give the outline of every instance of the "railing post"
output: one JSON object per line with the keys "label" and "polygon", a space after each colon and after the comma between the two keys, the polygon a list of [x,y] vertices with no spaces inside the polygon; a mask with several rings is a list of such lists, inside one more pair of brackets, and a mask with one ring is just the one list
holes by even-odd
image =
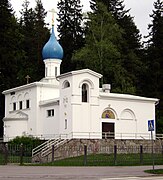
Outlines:
{"label": "railing post", "polygon": [[52,162],[54,162],[54,145],[52,145]]}
{"label": "railing post", "polygon": [[117,145],[114,145],[114,165],[117,165]]}
{"label": "railing post", "polygon": [[84,166],[88,165],[87,164],[87,145],[84,145]]}
{"label": "railing post", "polygon": [[107,133],[105,131],[105,139],[107,139]]}
{"label": "railing post", "polygon": [[20,147],[20,165],[24,164],[23,163],[23,144],[21,142]]}
{"label": "railing post", "polygon": [[144,146],[140,145],[140,164],[143,164],[143,147]]}
{"label": "railing post", "polygon": [[4,145],[4,164],[7,165],[8,161],[8,144],[6,142]]}

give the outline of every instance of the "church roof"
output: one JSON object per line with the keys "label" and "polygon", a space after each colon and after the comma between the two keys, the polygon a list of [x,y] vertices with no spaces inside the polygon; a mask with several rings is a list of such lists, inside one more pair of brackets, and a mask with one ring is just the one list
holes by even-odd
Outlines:
{"label": "church roof", "polygon": [[52,32],[50,37],[48,41],[43,48],[42,52],[43,60],[48,59],[62,59],[63,57],[63,50],[61,46],[57,40],[55,36],[54,29],[54,25],[52,25]]}
{"label": "church roof", "polygon": [[52,105],[56,104],[54,105],[59,105],[59,98],[53,98],[55,99],[50,99],[41,101],[39,102],[39,106],[46,106]]}
{"label": "church roof", "polygon": [[99,78],[103,77],[102,76],[102,75],[96,72],[89,69],[81,69],[83,70],[70,71],[72,72],[65,73],[58,76],[56,77],[60,79],[61,78],[67,77],[70,76],[79,74],[88,73]]}
{"label": "church roof", "polygon": [[151,98],[139,96],[127,94],[112,93],[110,93],[100,92],[100,98],[105,98],[105,99],[109,98],[110,99],[115,99],[113,100],[118,99],[120,99],[126,101],[126,100],[143,101],[155,102],[155,103],[159,102],[159,99],[155,98]]}
{"label": "church roof", "polygon": [[40,87],[38,86],[43,87],[54,88],[58,88],[58,86],[50,83],[42,82],[35,82],[31,83],[20,86],[6,90],[1,93],[5,95],[6,94],[12,93],[10,92],[15,92],[31,88],[36,87]]}

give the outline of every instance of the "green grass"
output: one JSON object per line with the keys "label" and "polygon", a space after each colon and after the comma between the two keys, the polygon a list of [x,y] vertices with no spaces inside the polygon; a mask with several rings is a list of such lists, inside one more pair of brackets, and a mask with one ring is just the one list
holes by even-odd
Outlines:
{"label": "green grass", "polygon": [[[126,166],[151,165],[152,163],[151,155],[149,154],[144,154],[143,156],[143,160],[141,163],[140,159],[140,155],[138,154],[118,154],[115,162],[114,159],[114,155],[112,154],[95,154],[97,155],[92,154],[90,155],[88,155],[87,158],[86,165],[89,166],[116,166],[114,165],[121,166]],[[84,156],[79,156],[77,157],[68,158],[61,160],[56,161],[49,163],[40,164],[36,164],[34,165],[47,166],[84,166]],[[159,154],[155,160],[155,164],[159,165],[162,164],[163,164],[163,156]]]}
{"label": "green grass", "polygon": [[[7,162],[8,163],[20,163],[20,156],[16,155],[18,156],[14,155],[8,155]],[[32,158],[29,156],[23,156],[23,162],[27,163],[31,163]],[[2,165],[6,164],[4,155],[0,154],[0,165]]]}
{"label": "green grass", "polygon": [[160,174],[163,175],[163,169],[156,169],[154,170],[145,170],[146,173],[156,174]]}
{"label": "green grass", "polygon": [[0,153],[0,165],[1,165],[5,164],[5,160],[3,155]]}
{"label": "green grass", "polygon": [[[89,166],[116,166],[114,165],[121,166],[129,166],[148,165],[152,165],[152,161],[151,154],[143,154],[142,159],[141,161],[140,158],[140,154],[117,154],[116,159],[114,158],[114,154],[91,154],[87,156],[86,165]],[[29,156],[23,156],[23,164],[27,163],[32,165],[51,166],[84,166],[84,156],[73,157],[55,161],[50,163],[38,164],[39,163],[33,164],[31,164],[31,157]],[[8,162],[11,163],[20,163],[20,156],[16,155],[9,155],[8,158]],[[163,165],[163,155],[161,154],[156,154],[154,155],[155,159],[155,165]],[[0,155],[0,164],[5,164],[5,159],[3,155],[1,153]]]}

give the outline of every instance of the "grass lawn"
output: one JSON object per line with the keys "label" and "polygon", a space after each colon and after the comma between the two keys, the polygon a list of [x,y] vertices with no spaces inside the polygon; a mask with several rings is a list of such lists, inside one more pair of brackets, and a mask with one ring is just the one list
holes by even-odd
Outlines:
{"label": "grass lawn", "polygon": [[[28,163],[28,165],[32,165],[49,166],[85,166],[83,165],[90,166],[129,166],[148,165],[152,165],[152,163],[151,154],[143,154],[140,159],[140,154],[117,154],[115,158],[114,154],[89,154],[91,155],[87,155],[87,157],[84,162],[84,158],[83,154],[82,156],[67,158],[48,163],[40,164],[41,163],[33,164],[31,162],[31,156],[23,156],[23,160],[22,163],[24,164]],[[7,161],[7,162],[12,163],[20,163],[20,156],[17,156],[9,155]],[[163,155],[161,154],[155,154],[155,165],[163,165]],[[4,156],[1,153],[0,155],[0,164],[4,164],[5,162]]]}
{"label": "grass lawn", "polygon": [[0,153],[0,165],[1,165],[5,164],[5,160],[3,155]]}
{"label": "grass lawn", "polygon": [[[10,155],[7,157],[7,163],[20,163],[20,156],[16,156]],[[2,165],[6,164],[4,155],[0,154],[0,165]],[[23,162],[26,163],[30,163],[32,158],[31,157],[23,156]]]}
{"label": "grass lawn", "polygon": [[[34,165],[46,166],[85,166],[83,165],[90,166],[116,166],[114,165],[121,166],[129,166],[148,165],[152,165],[152,162],[151,155],[147,154],[144,154],[142,160],[140,160],[140,155],[138,154],[118,154],[115,160],[113,154],[90,154],[92,155],[88,155],[86,160],[84,163],[84,156],[73,157],[55,161],[53,162],[40,164],[36,164]],[[156,159],[155,160],[155,164],[159,165],[163,164],[163,156],[161,155],[156,157],[158,158]],[[33,165],[35,164],[31,164]]]}
{"label": "grass lawn", "polygon": [[153,170],[145,170],[146,173],[158,174],[163,175],[163,169],[157,169]]}

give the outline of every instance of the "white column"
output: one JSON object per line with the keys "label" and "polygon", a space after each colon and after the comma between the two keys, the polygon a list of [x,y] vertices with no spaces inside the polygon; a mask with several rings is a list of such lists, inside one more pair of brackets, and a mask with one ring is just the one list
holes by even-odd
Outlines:
{"label": "white column", "polygon": [[52,78],[56,77],[56,76],[60,75],[60,65],[62,61],[63,60],[57,59],[46,59],[45,61],[44,59],[45,67],[45,77]]}

